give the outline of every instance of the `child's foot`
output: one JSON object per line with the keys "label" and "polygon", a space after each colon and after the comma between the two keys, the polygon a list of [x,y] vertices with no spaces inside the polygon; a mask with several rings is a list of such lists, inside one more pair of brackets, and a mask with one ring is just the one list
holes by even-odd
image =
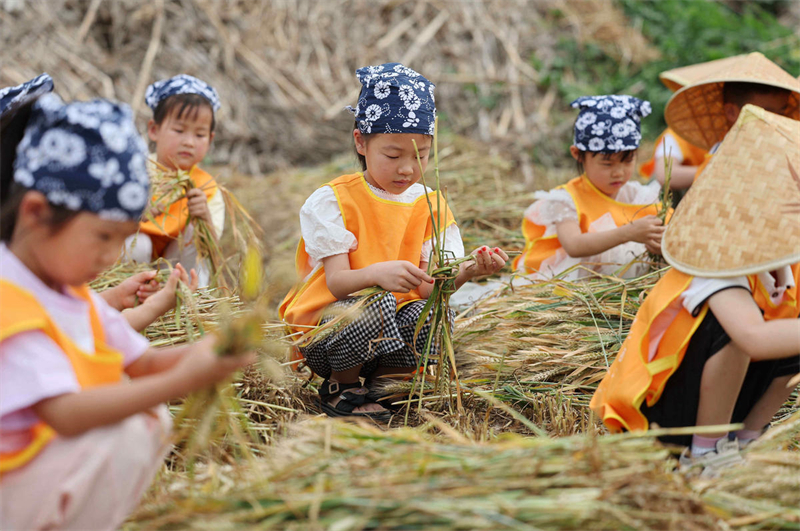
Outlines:
{"label": "child's foot", "polygon": [[377,420],[388,420],[391,413],[379,404],[368,398],[369,390],[358,382],[350,383],[342,383],[330,380],[325,380],[319,390],[322,410],[329,416],[336,417],[365,417]]}
{"label": "child's foot", "polygon": [[680,470],[683,472],[694,470],[700,471],[700,477],[707,478],[712,478],[717,477],[722,469],[728,468],[742,463],[743,459],[740,453],[740,447],[737,439],[721,438],[716,444],[715,449],[697,457],[689,455],[689,449],[684,450],[679,460],[680,464]]}

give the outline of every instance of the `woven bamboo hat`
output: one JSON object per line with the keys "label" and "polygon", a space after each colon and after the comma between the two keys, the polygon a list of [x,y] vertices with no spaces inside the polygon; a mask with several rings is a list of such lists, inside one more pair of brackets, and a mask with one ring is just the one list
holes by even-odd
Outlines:
{"label": "woven bamboo hat", "polygon": [[700,80],[738,60],[744,56],[734,56],[681,67],[665,71],[659,74],[659,78],[666,87],[674,93],[685,86],[690,85]]}
{"label": "woven bamboo hat", "polygon": [[663,257],[674,267],[685,273],[701,277],[732,277],[773,270],[800,261],[800,122],[764,110],[749,103],[743,107],[738,119],[699,179],[695,182],[679,205],[666,230],[662,246]]}
{"label": "woven bamboo hat", "polygon": [[793,92],[790,103],[793,108],[791,118],[800,119],[800,81],[758,52],[734,57],[706,76],[690,85],[678,90],[668,102],[665,112],[665,118],[670,128],[680,136],[696,146],[709,150],[724,137],[729,128],[724,112],[723,97],[723,87],[726,82],[744,82],[764,84],[786,89]]}

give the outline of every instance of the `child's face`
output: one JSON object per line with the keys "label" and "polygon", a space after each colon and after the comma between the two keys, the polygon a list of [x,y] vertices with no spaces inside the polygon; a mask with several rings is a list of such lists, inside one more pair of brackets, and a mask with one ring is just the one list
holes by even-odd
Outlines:
{"label": "child's face", "polygon": [[427,166],[428,158],[431,149],[432,137],[428,135],[407,133],[387,134],[375,134],[370,136],[367,143],[357,128],[354,133],[357,152],[366,158],[367,169],[364,173],[365,178],[370,184],[393,194],[400,194],[420,180],[421,176],[413,141],[415,141],[419,152],[423,172]]}
{"label": "child's face", "polygon": [[[779,92],[762,94],[754,93],[748,99],[748,103],[762,108],[767,111],[784,116],[790,117],[792,109],[789,90]],[[732,126],[737,120],[742,107],[734,103],[726,103],[724,107],[724,111],[729,126]]]}
{"label": "child's face", "polygon": [[[631,178],[635,165],[635,156],[626,161],[622,160],[626,153],[607,154],[586,152],[583,163],[587,178],[603,193],[614,199],[622,188]],[[573,145],[570,150],[577,161],[580,151]]]}
{"label": "child's face", "polygon": [[158,162],[173,170],[178,169],[187,171],[203,160],[209,149],[214,134],[211,130],[213,115],[212,109],[208,106],[203,105],[193,109],[184,110],[183,116],[177,117],[180,107],[176,106],[164,119],[159,125],[152,120],[148,123],[148,136],[156,145],[156,154]]}
{"label": "child's face", "polygon": [[43,196],[35,192],[30,192],[37,195],[29,200],[35,202],[21,205],[18,220],[20,227],[20,237],[12,239],[12,247],[16,246],[28,260],[23,259],[27,267],[48,285],[56,289],[62,285],[79,286],[88,283],[115,263],[119,257],[126,238],[138,229],[138,221],[111,221],[87,212],[80,212],[60,226],[55,227],[47,222],[50,218],[50,208]]}

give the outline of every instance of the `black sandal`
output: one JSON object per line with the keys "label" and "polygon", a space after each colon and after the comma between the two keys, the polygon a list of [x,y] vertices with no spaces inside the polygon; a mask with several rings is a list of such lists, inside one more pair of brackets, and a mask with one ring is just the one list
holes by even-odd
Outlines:
{"label": "black sandal", "polygon": [[[368,398],[369,390],[358,383],[340,383],[335,381],[331,381],[326,379],[320,387],[319,392],[321,407],[324,413],[331,417],[359,417],[368,418],[381,421],[387,421],[391,416],[391,412],[387,410],[370,412],[353,412],[356,408],[368,403],[376,403]],[[341,397],[336,406],[332,406],[328,401],[332,398],[337,396]]]}

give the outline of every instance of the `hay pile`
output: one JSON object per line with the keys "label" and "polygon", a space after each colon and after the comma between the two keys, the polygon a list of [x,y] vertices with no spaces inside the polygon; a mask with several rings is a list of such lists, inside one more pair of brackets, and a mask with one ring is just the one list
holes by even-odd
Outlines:
{"label": "hay pile", "polygon": [[511,436],[483,445],[457,437],[439,441],[423,429],[403,429],[388,431],[325,419],[293,425],[288,437],[259,462],[233,468],[213,466],[206,470],[199,485],[192,486],[173,476],[172,493],[156,492],[134,515],[125,529],[231,529],[256,526],[260,529],[311,530],[414,529],[437,530],[474,529],[622,529],[627,528],[718,529],[716,518],[705,512],[701,502],[678,476],[668,474],[665,459],[668,453],[647,439],[574,437],[558,439],[542,439]]}
{"label": "hay pile", "polygon": [[[800,433],[800,417],[795,417],[778,440],[766,441],[747,453],[747,463],[712,481],[688,478],[671,470],[675,463],[664,449],[648,437],[618,436],[595,437],[586,435],[552,439],[510,435],[482,444],[455,434],[431,435],[433,425],[385,431],[378,428],[321,418],[292,425],[286,439],[267,451],[265,458],[232,466],[212,463],[199,470],[194,482],[179,472],[167,472],[123,529],[130,531],[168,529],[257,529],[358,531],[369,529],[391,530],[610,529],[672,529],[676,530],[794,528],[800,516],[797,480],[800,465],[799,454],[774,450]],[[764,474],[764,463],[770,464],[769,474]]]}
{"label": "hay pile", "polygon": [[142,100],[147,83],[183,72],[203,78],[218,89],[223,103],[217,136],[211,155],[216,163],[232,164],[251,176],[291,165],[320,163],[349,148],[351,121],[342,107],[355,103],[359,91],[353,71],[363,65],[399,60],[424,73],[438,85],[437,99],[447,128],[511,151],[532,179],[528,151],[533,145],[560,158],[572,121],[553,116],[568,111],[554,88],[541,87],[533,56],[545,67],[557,59],[554,48],[559,39],[594,41],[623,62],[641,63],[654,56],[641,34],[610,1],[596,0],[587,8],[584,0],[506,0],[397,2],[393,0],[321,2],[314,0],[140,1],[132,0],[6,0],[0,4],[0,45],[4,51],[0,86],[18,84],[46,70],[53,76],[57,92],[66,98],[108,97],[132,103],[142,121],[149,116]]}

